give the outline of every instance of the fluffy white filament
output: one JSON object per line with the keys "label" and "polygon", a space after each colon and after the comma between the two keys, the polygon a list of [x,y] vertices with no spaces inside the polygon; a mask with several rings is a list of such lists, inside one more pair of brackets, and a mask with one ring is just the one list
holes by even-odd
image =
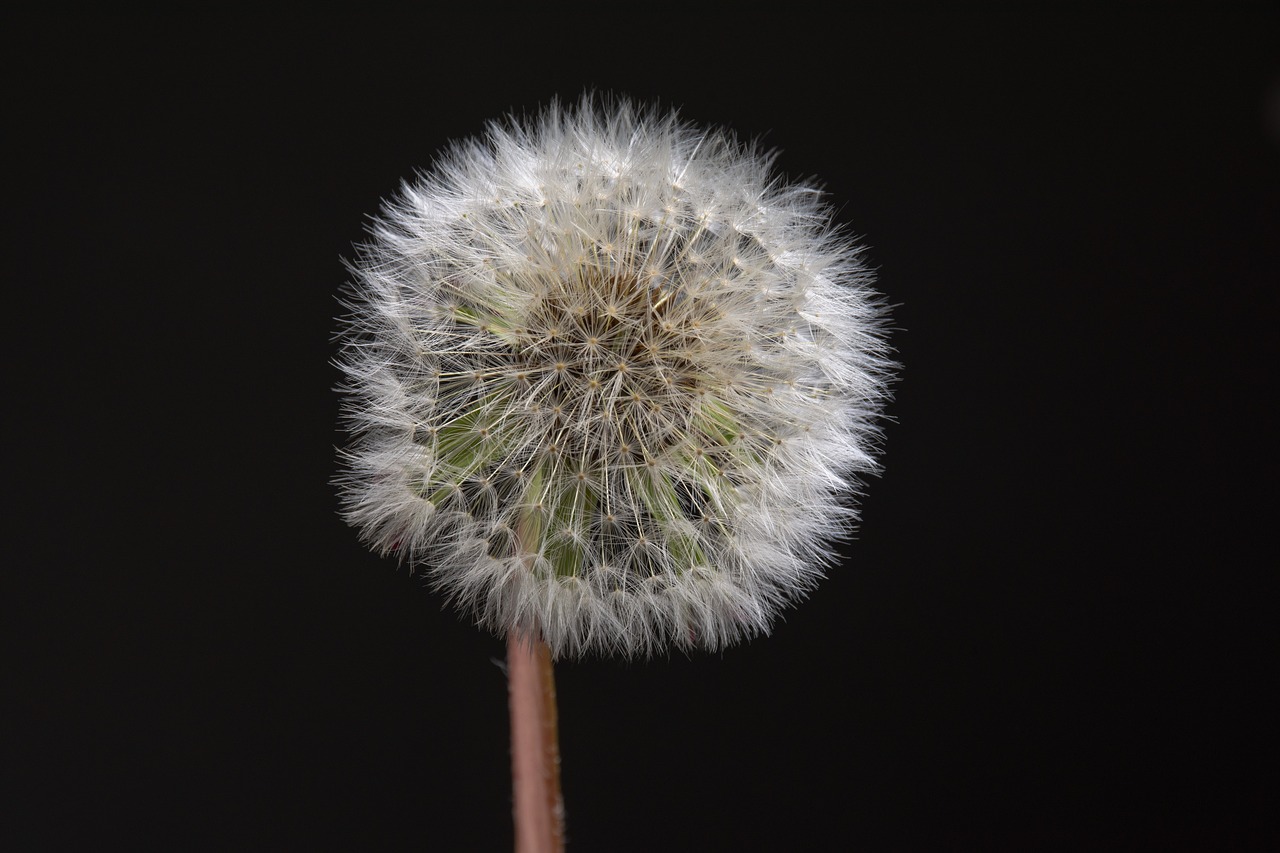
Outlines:
{"label": "fluffy white filament", "polygon": [[571,108],[554,104],[531,121],[492,124],[484,137],[455,145],[424,175],[385,206],[355,264],[340,364],[346,375],[344,415],[353,436],[339,480],[346,518],[373,549],[425,567],[436,587],[498,634],[515,629],[543,637],[557,657],[590,653],[648,654],[673,647],[716,649],[767,630],[778,611],[809,592],[832,557],[828,544],[857,520],[850,497],[860,473],[870,472],[891,365],[883,335],[884,310],[854,244],[836,230],[815,188],[785,183],[770,173],[770,157],[728,135],[620,101],[602,106],[586,99]]}

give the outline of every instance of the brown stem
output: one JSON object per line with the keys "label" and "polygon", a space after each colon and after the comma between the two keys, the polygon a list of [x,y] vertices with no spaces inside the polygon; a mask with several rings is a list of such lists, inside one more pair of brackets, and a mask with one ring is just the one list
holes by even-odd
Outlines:
{"label": "brown stem", "polygon": [[509,686],[515,837],[515,853],[559,853],[564,850],[563,831],[563,804],[560,786],[560,766],[554,673],[549,647],[541,641],[511,632],[508,637],[508,653],[507,666]]}

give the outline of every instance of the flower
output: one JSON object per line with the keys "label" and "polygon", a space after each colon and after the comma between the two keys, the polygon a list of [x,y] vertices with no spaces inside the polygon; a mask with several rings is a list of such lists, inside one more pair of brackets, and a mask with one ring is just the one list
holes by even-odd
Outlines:
{"label": "flower", "polygon": [[858,475],[876,471],[877,427],[893,367],[884,335],[885,311],[856,245],[836,228],[818,189],[775,177],[770,156],[726,131],[700,129],[672,113],[586,97],[575,105],[552,104],[531,120],[493,123],[483,137],[456,144],[384,208],[354,263],[343,336],[344,417],[352,436],[338,480],[345,518],[374,550],[426,568],[433,585],[486,628],[539,635],[557,657],[596,653],[645,655],[675,647],[717,649],[768,630],[778,611],[809,593],[832,558],[831,539],[852,529]]}

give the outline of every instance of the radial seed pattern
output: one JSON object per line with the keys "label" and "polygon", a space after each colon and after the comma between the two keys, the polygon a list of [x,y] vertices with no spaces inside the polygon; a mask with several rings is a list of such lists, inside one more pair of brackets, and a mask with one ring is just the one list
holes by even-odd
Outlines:
{"label": "radial seed pattern", "polygon": [[586,100],[573,109],[552,106],[529,125],[492,125],[484,138],[460,144],[384,210],[358,260],[341,364],[347,376],[345,414],[353,435],[340,481],[346,517],[374,549],[426,567],[436,586],[490,629],[540,634],[558,657],[589,652],[648,654],[674,646],[714,649],[767,630],[777,610],[809,591],[830,559],[828,543],[856,519],[848,497],[858,472],[874,471],[875,419],[886,397],[887,356],[881,328],[883,310],[852,245],[834,230],[814,189],[775,181],[767,158],[730,136],[617,103],[604,112]]}

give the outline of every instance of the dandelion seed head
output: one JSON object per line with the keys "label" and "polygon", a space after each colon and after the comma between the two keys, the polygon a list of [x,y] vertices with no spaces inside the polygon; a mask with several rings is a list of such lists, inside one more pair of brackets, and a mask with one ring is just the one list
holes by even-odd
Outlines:
{"label": "dandelion seed head", "polygon": [[345,518],[374,550],[425,568],[434,584],[462,610],[495,632],[522,631],[543,637],[557,657],[594,653],[644,656],[674,648],[719,648],[767,631],[778,612],[809,592],[832,559],[832,539],[851,530],[860,476],[875,471],[880,417],[893,367],[884,335],[885,311],[856,245],[837,229],[817,191],[774,176],[769,157],[725,131],[702,129],[669,113],[588,99],[571,106],[554,104],[532,119],[492,124],[484,136],[458,143],[384,208],[354,263],[343,337],[344,417],[351,434],[339,480]]}

